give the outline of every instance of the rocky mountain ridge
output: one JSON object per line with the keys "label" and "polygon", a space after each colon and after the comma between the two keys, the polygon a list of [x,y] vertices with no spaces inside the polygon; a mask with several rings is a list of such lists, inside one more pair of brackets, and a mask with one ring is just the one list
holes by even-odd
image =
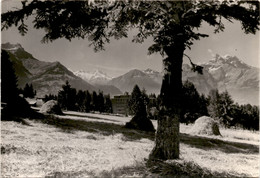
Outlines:
{"label": "rocky mountain ridge", "polygon": [[37,92],[37,97],[43,97],[47,94],[57,94],[59,90],[60,90],[67,80],[72,86],[78,90],[89,90],[90,92],[95,91],[102,91],[106,94],[110,93],[111,95],[116,94],[120,94],[121,92],[120,90],[112,86],[104,86],[100,85],[98,86],[94,86],[79,77],[75,75],[63,65],[59,62],[49,62],[41,61],[35,58],[29,53],[19,44],[14,44],[6,43],[2,45],[2,50],[6,50],[10,55],[10,59],[13,63],[16,74],[18,78],[18,87],[23,88],[26,83],[32,83],[34,88]]}
{"label": "rocky mountain ridge", "polygon": [[75,75],[92,84],[104,85],[108,83],[108,82],[113,78],[109,76],[105,73],[99,70],[96,70],[92,72],[81,70],[73,72]]}
{"label": "rocky mountain ridge", "polygon": [[[192,82],[200,93],[207,95],[211,89],[217,89],[221,92],[227,90],[231,95],[235,101],[241,104],[245,104],[248,103],[256,105],[260,104],[259,103],[259,68],[253,67],[248,65],[239,59],[235,56],[231,56],[227,55],[223,56],[217,55],[212,59],[209,62],[202,64],[203,68],[203,75],[196,73],[191,70],[191,66],[187,64],[183,64],[182,71],[182,81],[188,80]],[[119,77],[112,79],[109,83],[118,87],[122,91],[126,91],[131,92],[134,84],[138,84],[142,88],[144,87],[147,91],[147,93],[154,93],[159,94],[161,86],[163,74],[157,71],[149,69],[143,71],[134,69]]]}

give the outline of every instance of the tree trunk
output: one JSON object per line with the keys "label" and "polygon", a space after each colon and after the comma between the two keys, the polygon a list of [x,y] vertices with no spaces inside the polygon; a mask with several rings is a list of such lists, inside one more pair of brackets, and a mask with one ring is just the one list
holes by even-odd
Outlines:
{"label": "tree trunk", "polygon": [[179,121],[181,113],[181,107],[182,85],[182,65],[183,55],[185,47],[183,40],[180,39],[175,41],[174,45],[165,48],[165,51],[168,57],[164,60],[165,72],[164,77],[162,82],[161,93],[162,105],[159,112],[158,125],[157,131],[156,135],[155,146],[153,150],[150,155],[150,159],[175,159],[179,158]]}

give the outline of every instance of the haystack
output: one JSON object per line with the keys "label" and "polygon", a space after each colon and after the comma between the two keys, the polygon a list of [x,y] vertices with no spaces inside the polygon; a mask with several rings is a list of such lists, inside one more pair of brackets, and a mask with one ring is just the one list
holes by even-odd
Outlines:
{"label": "haystack", "polygon": [[193,134],[197,135],[201,134],[206,135],[221,135],[219,129],[218,123],[212,118],[207,116],[203,116],[199,118],[195,121],[195,122],[194,126],[191,128],[190,133]]}
{"label": "haystack", "polygon": [[63,114],[61,110],[61,109],[57,103],[58,102],[54,100],[50,100],[48,101],[42,105],[42,106],[40,110],[41,113],[54,114],[62,115]]}
{"label": "haystack", "polygon": [[130,121],[126,123],[125,127],[131,129],[135,129],[145,131],[151,132],[155,132],[154,126],[153,125],[150,119],[145,116],[134,116]]}

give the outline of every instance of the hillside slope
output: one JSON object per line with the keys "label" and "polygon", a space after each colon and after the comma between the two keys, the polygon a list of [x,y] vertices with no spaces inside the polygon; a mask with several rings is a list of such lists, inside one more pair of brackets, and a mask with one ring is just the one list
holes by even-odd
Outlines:
{"label": "hillside slope", "polygon": [[92,91],[97,89],[93,86],[75,75],[59,62],[45,62],[34,58],[30,53],[26,52],[20,44],[14,44],[6,43],[2,45],[2,49],[7,51],[11,55],[10,60],[14,63],[14,67],[16,74],[18,78],[18,87],[23,88],[26,83],[32,83],[34,88],[37,92],[37,97],[42,97],[46,94],[57,94],[58,92],[67,80],[71,85],[71,86],[79,90],[79,89]]}

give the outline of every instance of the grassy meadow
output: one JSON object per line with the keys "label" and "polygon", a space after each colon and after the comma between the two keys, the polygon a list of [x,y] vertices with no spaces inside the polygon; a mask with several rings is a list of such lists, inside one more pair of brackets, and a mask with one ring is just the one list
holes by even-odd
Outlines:
{"label": "grassy meadow", "polygon": [[[226,176],[229,177],[239,176],[244,177],[259,177],[259,132],[255,132],[220,128],[222,136],[202,136],[189,134],[189,130],[193,125],[181,125],[180,159],[154,162],[147,162],[148,156],[154,145],[154,134],[124,128],[121,126],[132,118],[95,114],[89,114],[73,112],[65,112],[65,116],[49,117],[43,120],[34,120],[24,119],[27,124],[23,124],[11,121],[1,121],[1,176],[4,177],[111,177],[121,177],[166,176],[175,177],[191,175],[195,176],[204,177]],[[152,121],[156,128],[156,121]]]}

